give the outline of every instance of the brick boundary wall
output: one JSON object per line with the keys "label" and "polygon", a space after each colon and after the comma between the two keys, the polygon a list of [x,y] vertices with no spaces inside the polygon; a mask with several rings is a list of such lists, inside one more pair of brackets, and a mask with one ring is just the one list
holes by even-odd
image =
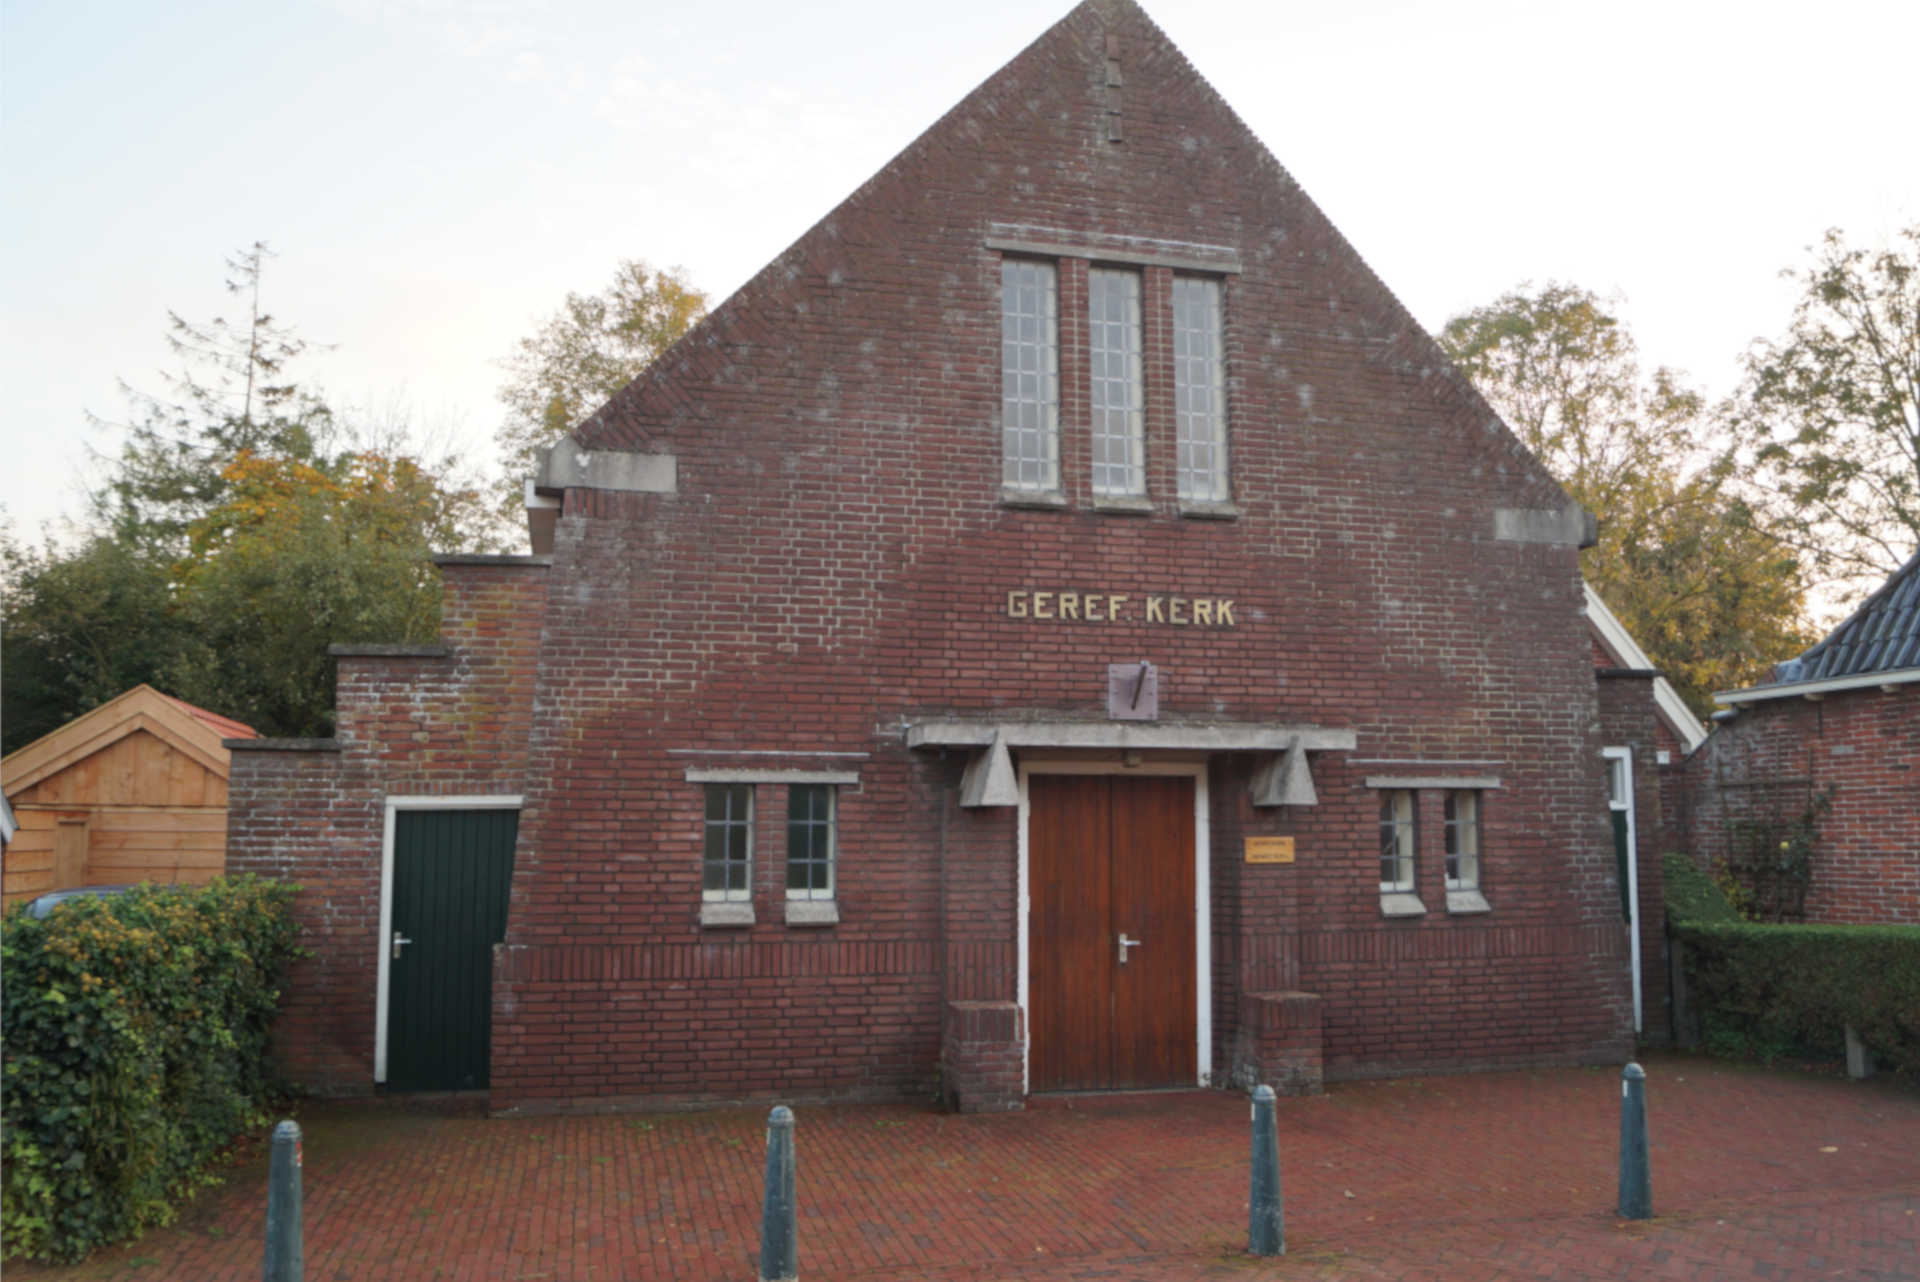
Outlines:
{"label": "brick boundary wall", "polygon": [[1686,849],[1705,869],[1714,869],[1727,855],[1731,827],[1743,818],[1796,817],[1816,792],[1830,795],[1831,811],[1823,818],[1805,906],[1808,921],[1862,924],[1920,924],[1920,687],[1902,685],[1885,692],[1875,688],[1834,692],[1817,702],[1799,698],[1765,700],[1742,708],[1735,718],[1718,722],[1711,738],[1687,761],[1682,782],[1687,800]]}

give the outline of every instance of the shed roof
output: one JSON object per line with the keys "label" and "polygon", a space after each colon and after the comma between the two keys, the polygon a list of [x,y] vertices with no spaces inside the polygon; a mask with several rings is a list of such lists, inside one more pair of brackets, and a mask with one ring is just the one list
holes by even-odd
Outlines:
{"label": "shed roof", "polygon": [[1850,616],[1823,639],[1796,659],[1777,665],[1767,684],[1824,680],[1920,668],[1920,552],[1916,553]]}
{"label": "shed roof", "polygon": [[257,732],[244,724],[142,685],[131,689],[6,756],[0,764],[5,793],[11,797],[137,731],[152,733],[222,778],[228,775],[228,752],[220,743],[224,739],[257,737]]}
{"label": "shed roof", "polygon": [[1798,657],[1776,665],[1767,680],[1747,689],[1716,693],[1716,702],[1736,706],[1802,695],[1812,698],[1843,690],[1880,686],[1888,689],[1920,681],[1920,551],[1916,553],[1827,637]]}

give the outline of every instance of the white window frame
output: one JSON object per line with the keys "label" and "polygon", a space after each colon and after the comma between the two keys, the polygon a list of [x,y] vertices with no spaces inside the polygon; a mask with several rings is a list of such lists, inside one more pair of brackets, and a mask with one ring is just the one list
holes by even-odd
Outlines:
{"label": "white window frame", "polygon": [[[785,895],[785,923],[789,926],[825,926],[838,924],[840,793],[847,789],[857,789],[861,779],[858,771],[770,768],[688,767],[683,774],[688,784],[744,784],[757,791],[756,785],[771,784],[785,786],[819,784],[831,786],[832,825],[832,896],[824,899],[795,899]],[[701,925],[707,926],[738,926],[754,924],[752,900],[706,900],[703,865]],[[843,756],[847,754],[825,752],[804,754],[819,757]],[[704,792],[702,855],[704,859]],[[781,873],[784,882],[786,868],[783,861]],[[753,883],[749,862],[749,887]]]}
{"label": "white window frame", "polygon": [[[788,925],[823,925],[837,922],[839,831],[839,787],[830,783],[790,782],[788,786],[785,867],[786,916]],[[826,799],[827,811],[824,822],[826,845],[825,861],[826,883],[825,888],[794,887],[791,882],[796,857],[792,842],[794,818],[793,811],[795,789],[819,788]]]}
{"label": "white window frame", "polygon": [[392,949],[392,901],[397,815],[399,811],[444,810],[523,809],[523,797],[518,794],[481,794],[458,796],[392,795],[385,799],[382,845],[380,897],[376,976],[376,1022],[374,1056],[374,1082],[383,1084],[387,1081],[388,1027],[390,1008],[390,968]]}
{"label": "white window frame", "polygon": [[1059,465],[1059,409],[1058,272],[1056,263],[1012,257],[1001,260],[1002,486],[1005,493],[1027,496],[1057,496],[1061,491]]}
{"label": "white window frame", "polygon": [[[1608,765],[1608,803],[1610,812],[1624,811],[1627,840],[1626,868],[1629,915],[1628,923],[1633,1025],[1636,1036],[1643,1032],[1643,1005],[1638,877],[1638,857],[1633,772],[1633,749],[1626,746],[1603,747],[1601,755]],[[1611,848],[1612,834],[1610,826],[1606,839]]]}
{"label": "white window frame", "polygon": [[[703,783],[701,795],[702,830],[701,856],[702,898],[704,904],[751,904],[753,887],[754,837],[757,802],[752,782],[737,780],[714,780]],[[744,886],[737,889],[730,887],[711,888],[706,885],[710,841],[717,822],[723,831],[741,827],[745,832]],[[745,796],[745,815],[736,819],[728,806],[728,814],[717,821],[707,813],[715,788],[727,789],[740,788]],[[721,863],[724,868],[733,862],[725,850]]]}
{"label": "white window frame", "polygon": [[[1418,841],[1418,792],[1409,788],[1392,788],[1380,791],[1377,825],[1379,848],[1379,861],[1383,866],[1387,859],[1388,828],[1391,824],[1395,862],[1404,875],[1389,879],[1382,874],[1378,883],[1381,895],[1414,894],[1417,883]],[[1403,800],[1406,812],[1404,818],[1399,812]]]}
{"label": "white window frame", "polygon": [[1143,279],[1139,271],[1093,266],[1088,273],[1088,327],[1089,415],[1091,462],[1091,488],[1096,499],[1138,499],[1146,497],[1144,386]]}
{"label": "white window frame", "polygon": [[[1456,787],[1444,790],[1443,809],[1445,838],[1443,871],[1447,908],[1450,914],[1481,913],[1491,911],[1482,889],[1483,866],[1484,798],[1481,789]],[[1455,876],[1451,868],[1457,868],[1470,875]],[[1460,808],[1464,802],[1469,812],[1463,817]]]}
{"label": "white window frame", "polygon": [[[1177,498],[1187,503],[1226,503],[1230,501],[1224,359],[1224,291],[1221,280],[1209,277],[1177,275],[1172,280],[1171,299],[1177,459]],[[1206,465],[1196,465],[1195,457],[1205,455]]]}

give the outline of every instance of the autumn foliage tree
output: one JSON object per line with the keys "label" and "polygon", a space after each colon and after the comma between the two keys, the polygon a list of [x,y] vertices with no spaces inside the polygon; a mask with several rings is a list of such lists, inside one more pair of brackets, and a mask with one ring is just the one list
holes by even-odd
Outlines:
{"label": "autumn foliage tree", "polygon": [[1803,288],[1784,337],[1756,343],[1747,354],[1745,383],[1726,415],[1751,463],[1750,478],[1781,534],[1820,575],[1855,593],[1870,590],[1920,548],[1920,223],[1901,230],[1888,248],[1873,250],[1850,246],[1840,230],[1828,231],[1806,268],[1786,273]]}
{"label": "autumn foliage tree", "polygon": [[1534,292],[1525,287],[1448,321],[1439,341],[1489,402],[1578,502],[1599,520],[1599,542],[1581,554],[1582,572],[1696,712],[1711,710],[1711,692],[1757,681],[1772,663],[1805,647],[1813,639],[1804,625],[1806,580],[1798,556],[1774,534],[1756,507],[1732,494],[1733,454],[1723,445],[1716,448],[1705,400],[1669,368],[1642,376],[1634,339],[1599,297],[1578,287],[1551,283]]}
{"label": "autumn foliage tree", "polygon": [[495,436],[506,470],[498,492],[500,509],[508,519],[517,518],[523,497],[523,482],[534,474],[541,452],[633,379],[707,313],[707,296],[689,283],[681,269],[656,270],[640,260],[623,260],[606,290],[594,295],[568,294],[564,304],[536,333],[520,340],[513,354],[503,362],[509,376],[498,393],[509,414]]}
{"label": "autumn foliage tree", "polygon": [[440,584],[431,554],[491,547],[494,526],[481,490],[448,461],[430,459],[400,431],[372,428],[297,380],[294,364],[308,345],[263,311],[261,286],[268,250],[259,244],[229,262],[228,289],[246,308],[237,320],[192,324],[169,313],[169,341],[182,366],[161,396],[129,392],[134,412],[107,478],[94,497],[95,526],[71,550],[0,540],[8,587],[0,635],[8,681],[3,685],[5,748],[10,751],[141,681],[283,737],[322,735],[332,730],[333,643],[429,641],[438,631]]}

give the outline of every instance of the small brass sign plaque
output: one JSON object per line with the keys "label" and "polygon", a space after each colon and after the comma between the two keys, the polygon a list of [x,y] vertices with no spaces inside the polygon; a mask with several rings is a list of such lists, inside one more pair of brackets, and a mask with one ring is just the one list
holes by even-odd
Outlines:
{"label": "small brass sign plaque", "polygon": [[1270,837],[1246,837],[1245,842],[1245,862],[1250,863],[1275,863],[1292,864],[1295,858],[1294,838],[1290,836]]}

